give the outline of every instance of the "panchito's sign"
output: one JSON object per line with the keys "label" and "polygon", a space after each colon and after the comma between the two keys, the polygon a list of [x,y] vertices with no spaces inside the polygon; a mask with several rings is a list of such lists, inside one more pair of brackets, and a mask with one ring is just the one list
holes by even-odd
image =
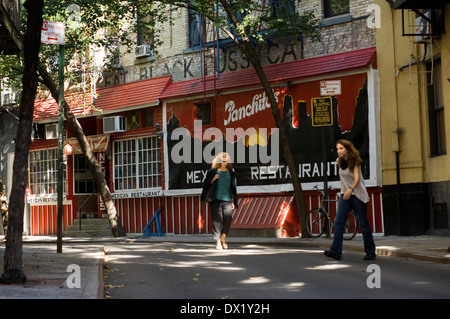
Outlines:
{"label": "panchito's sign", "polygon": [[[108,149],[110,137],[109,134],[99,134],[101,135],[86,136],[88,142],[93,152],[103,152]],[[83,153],[78,141],[77,138],[69,138],[66,142],[64,149],[64,155],[68,155],[81,154]]]}
{"label": "panchito's sign", "polygon": [[[197,125],[196,99],[169,101],[166,106],[166,155],[165,159],[168,170],[165,176],[166,194],[188,194],[189,190],[200,189],[214,156],[222,150],[230,154],[237,177],[240,191],[249,193],[287,191],[292,190],[291,173],[285,159],[280,146],[279,136],[267,97],[262,87],[252,90],[236,92],[230,90],[216,96],[211,106],[210,125]],[[343,89],[339,96],[320,96],[320,80],[314,80],[298,83],[293,83],[286,88],[274,88],[274,94],[279,106],[283,121],[288,129],[291,151],[302,183],[320,183],[327,174],[328,182],[339,182],[338,168],[336,162],[337,154],[334,148],[335,142],[344,138],[354,142],[364,160],[363,175],[367,180],[371,175],[369,168],[370,156],[368,144],[369,128],[369,112],[368,79],[366,72],[338,77]],[[321,126],[329,148],[324,162],[322,135],[316,129]]]}
{"label": "panchito's sign", "polygon": [[64,45],[65,43],[65,26],[63,22],[59,22],[43,21],[43,23],[41,31],[41,43],[48,44],[55,44]]}

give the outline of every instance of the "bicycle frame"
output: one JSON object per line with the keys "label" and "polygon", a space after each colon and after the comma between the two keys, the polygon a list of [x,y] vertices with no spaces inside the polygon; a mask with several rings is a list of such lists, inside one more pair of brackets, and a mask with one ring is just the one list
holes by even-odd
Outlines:
{"label": "bicycle frame", "polygon": [[328,227],[327,228],[327,238],[329,235],[330,228],[329,226],[334,227],[334,224],[330,216],[329,210],[329,205],[327,205],[328,207],[326,207],[325,208],[324,203],[334,202],[338,202],[338,200],[335,200],[325,199],[325,192],[322,190],[317,189],[319,193],[320,203],[320,210],[325,214],[327,218],[329,223]]}
{"label": "bicycle frame", "polygon": [[[338,202],[338,200],[325,199],[325,194],[323,190],[319,190],[317,186],[315,186],[319,194],[319,207],[312,209],[308,214],[307,220],[313,212],[318,212],[323,215],[324,219],[323,222],[323,226],[321,226],[320,219],[315,218],[311,219],[311,224],[308,223],[306,228],[309,233],[312,237],[318,237],[325,233],[328,238],[331,234],[331,227],[335,228],[335,223],[331,220],[329,210],[323,203]],[[350,212],[346,222],[344,235],[344,239],[349,240],[355,236],[357,232],[359,223],[357,217],[352,210]],[[316,227],[319,226],[319,233],[312,232],[312,227]],[[328,220],[328,222],[325,221]]]}

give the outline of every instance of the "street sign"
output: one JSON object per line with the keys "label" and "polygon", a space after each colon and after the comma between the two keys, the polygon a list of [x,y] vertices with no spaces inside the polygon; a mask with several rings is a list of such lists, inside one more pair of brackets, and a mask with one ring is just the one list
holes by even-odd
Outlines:
{"label": "street sign", "polygon": [[339,80],[328,80],[324,81],[320,81],[320,92],[321,96],[330,96],[341,95],[341,81]]}
{"label": "street sign", "polygon": [[65,24],[61,22],[44,21],[41,30],[41,43],[48,44],[55,44],[59,45],[59,98],[58,103],[59,107],[58,128],[57,179],[57,253],[62,253],[62,237],[63,203],[63,176],[64,172],[63,155],[63,142],[64,120],[64,70]]}
{"label": "street sign", "polygon": [[332,101],[332,97],[319,97],[317,98],[312,98],[311,102],[312,114],[312,126],[316,127],[325,126],[332,126],[333,124]]}
{"label": "street sign", "polygon": [[59,22],[43,21],[43,23],[41,31],[41,43],[50,44],[55,44],[64,45],[65,43],[65,26],[63,22]]}

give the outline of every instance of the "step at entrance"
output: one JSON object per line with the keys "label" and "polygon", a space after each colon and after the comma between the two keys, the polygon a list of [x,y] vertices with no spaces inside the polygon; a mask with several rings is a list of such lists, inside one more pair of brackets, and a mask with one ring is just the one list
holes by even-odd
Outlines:
{"label": "step at entrance", "polygon": [[108,219],[98,218],[89,218],[85,219],[81,219],[81,231],[80,228],[80,219],[74,219],[72,225],[67,226],[66,231],[62,232],[64,237],[109,237],[113,236]]}

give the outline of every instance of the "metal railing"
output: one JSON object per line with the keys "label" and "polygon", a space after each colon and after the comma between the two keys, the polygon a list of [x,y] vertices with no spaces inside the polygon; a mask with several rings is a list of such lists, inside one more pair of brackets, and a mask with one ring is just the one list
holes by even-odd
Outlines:
{"label": "metal railing", "polygon": [[79,208],[78,210],[79,226],[79,230],[81,230],[82,212],[81,214],[82,209],[85,205],[91,198],[95,193],[96,195],[98,191],[95,188],[94,191],[89,196],[83,203]]}

